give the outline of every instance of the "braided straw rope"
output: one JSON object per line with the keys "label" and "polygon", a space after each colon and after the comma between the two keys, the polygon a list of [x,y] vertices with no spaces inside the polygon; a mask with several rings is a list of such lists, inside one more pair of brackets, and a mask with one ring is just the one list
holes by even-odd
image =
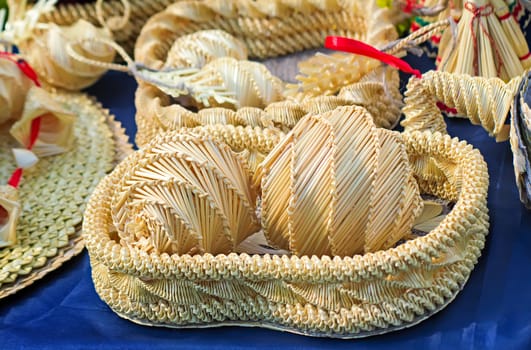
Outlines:
{"label": "braided straw rope", "polygon": [[[196,31],[215,28],[223,30],[244,42],[251,57],[265,58],[297,52],[306,49],[320,47],[326,35],[334,34],[350,36],[380,46],[396,38],[396,32],[388,17],[388,11],[359,0],[333,1],[312,0],[295,2],[285,0],[269,1],[267,7],[260,2],[248,1],[220,2],[208,0],[204,1],[184,1],[174,4],[148,21],[140,34],[135,51],[136,60],[152,68],[177,67],[183,60],[172,53],[180,49],[177,43],[183,40],[189,45],[194,41],[184,35],[201,36]],[[262,108],[268,105],[263,111],[257,110],[252,112],[248,109],[244,112],[251,125],[260,125],[266,120],[287,131],[304,115],[315,110],[325,111],[342,105],[361,104],[370,107],[379,126],[394,127],[399,115],[398,74],[392,70],[385,74],[374,74],[363,80],[371,86],[354,86],[361,78],[374,70],[379,65],[366,59],[354,58],[355,65],[350,65],[353,56],[342,55],[340,59],[335,56],[324,56],[308,61],[302,72],[301,82],[302,94],[292,88],[285,89],[284,96],[270,93],[271,99],[258,99],[259,103],[246,104]],[[172,99],[158,88],[140,81],[135,101],[137,109],[136,119],[138,130],[136,142],[140,147],[162,131],[183,127],[192,127],[204,124],[199,115],[173,103]],[[227,77],[215,80],[212,84],[216,86],[231,85],[227,75],[239,77],[240,81],[234,95],[239,96],[241,90],[261,96],[267,83],[277,86],[272,77],[262,74],[245,75],[243,71],[233,64],[223,67]],[[197,55],[203,57],[213,54],[211,45],[202,44],[202,53],[190,46],[188,55]],[[201,76],[216,77],[209,68]],[[371,16],[365,16],[367,6],[371,6]],[[367,101],[368,91],[372,91],[371,100]],[[352,90],[341,93],[341,88]],[[239,108],[235,113],[241,119]],[[338,93],[338,96],[322,96]],[[268,87],[267,91],[277,91]]]}
{"label": "braided straw rope", "polygon": [[[80,231],[82,212],[87,198],[95,185],[95,179],[101,178],[116,164],[125,158],[132,150],[124,130],[109,112],[83,94],[57,93],[53,95],[78,115],[74,132],[76,136],[74,151],[57,156],[42,159],[20,185],[20,193],[23,204],[23,212],[17,228],[17,233],[19,241],[17,245],[0,250],[0,298],[4,298],[30,285],[81,252],[84,246]],[[10,152],[4,151],[0,153],[0,177],[7,178],[12,171],[15,165]],[[0,135],[0,147],[4,150],[14,147],[13,139],[8,136],[7,130],[1,130]]]}
{"label": "braided straw rope", "polygon": [[[449,108],[455,108],[458,114],[466,117],[474,124],[483,126],[488,131],[490,135],[495,137],[498,141],[507,139],[509,134],[509,129],[505,122],[510,110],[512,102],[522,78],[518,77],[513,79],[507,83],[498,78],[491,78],[473,77],[463,74],[454,74],[436,71],[430,71],[423,75],[422,83],[430,94]],[[417,104],[423,102],[418,101]]]}

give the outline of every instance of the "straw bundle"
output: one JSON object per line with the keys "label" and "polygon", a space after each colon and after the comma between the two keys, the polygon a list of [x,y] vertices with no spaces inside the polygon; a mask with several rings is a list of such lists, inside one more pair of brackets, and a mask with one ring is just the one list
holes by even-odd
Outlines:
{"label": "straw bundle", "polygon": [[509,42],[512,48],[518,57],[524,70],[526,70],[531,67],[531,56],[527,42],[519,24],[509,10],[509,8],[503,0],[491,0],[497,17],[501,23],[506,38]]}
{"label": "straw bundle", "polygon": [[[528,51],[527,44],[521,41],[522,37],[521,31],[506,9],[497,2],[490,0],[473,0],[464,2],[462,15],[457,28],[457,46],[454,50],[451,30],[447,30],[443,35],[439,51],[440,61],[438,67],[442,71],[489,77],[500,77],[504,82],[523,73],[524,69],[522,63],[529,64],[519,60],[520,52],[526,52],[520,56],[526,60]],[[514,33],[520,31],[520,36]]]}

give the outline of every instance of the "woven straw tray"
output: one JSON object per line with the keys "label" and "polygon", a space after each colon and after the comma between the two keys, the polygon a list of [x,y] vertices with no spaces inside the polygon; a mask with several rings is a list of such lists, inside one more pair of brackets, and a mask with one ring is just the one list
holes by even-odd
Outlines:
{"label": "woven straw tray", "polygon": [[[75,128],[76,138],[75,149],[63,155],[41,160],[34,169],[28,170],[21,185],[21,196],[23,211],[18,230],[19,242],[16,246],[0,249],[0,298],[4,298],[30,285],[81,252],[84,246],[80,228],[83,210],[88,196],[101,177],[133,150],[120,123],[95,100],[84,94],[58,93],[54,94],[78,115]],[[2,179],[7,179],[15,164],[8,149],[15,144],[8,135],[8,128],[3,128],[0,132],[0,146],[2,150],[0,157],[0,174]],[[39,216],[33,216],[31,212],[40,212]],[[52,207],[47,211],[47,205]]]}

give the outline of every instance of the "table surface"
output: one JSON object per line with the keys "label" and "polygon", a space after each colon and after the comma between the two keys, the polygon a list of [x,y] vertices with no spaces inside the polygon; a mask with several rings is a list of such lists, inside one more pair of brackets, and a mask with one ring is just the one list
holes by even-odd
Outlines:
{"label": "table surface", "polygon": [[[491,228],[481,257],[464,289],[451,304],[434,316],[414,327],[385,335],[355,340],[339,340],[307,337],[257,328],[225,327],[221,328],[181,330],[140,326],[118,317],[97,297],[90,275],[90,265],[86,251],[26,289],[0,301],[0,348],[5,349],[80,349],[128,349],[203,348],[207,347],[228,349],[278,347],[301,349],[321,348],[420,349],[476,348],[481,349],[531,349],[531,213],[520,204],[512,167],[512,154],[508,143],[496,143],[483,129],[463,120],[448,120],[449,133],[467,141],[479,149],[488,163],[490,182],[488,203]],[[133,78],[123,73],[107,73],[95,86],[88,90],[125,125],[128,134],[133,138],[136,132],[134,121],[134,96],[136,84]],[[425,59],[409,58],[412,66],[428,68],[430,63]]]}

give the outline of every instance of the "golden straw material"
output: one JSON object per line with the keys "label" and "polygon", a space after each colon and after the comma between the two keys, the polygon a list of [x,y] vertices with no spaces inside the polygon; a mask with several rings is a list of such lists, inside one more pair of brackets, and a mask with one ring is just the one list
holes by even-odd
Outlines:
{"label": "golden straw material", "polygon": [[292,131],[266,158],[261,165],[263,173],[262,188],[262,223],[265,236],[274,248],[287,249],[298,255],[329,255],[348,256],[390,248],[399,240],[410,233],[415,219],[422,211],[422,202],[400,136],[393,132],[376,128],[370,115],[361,107],[342,107],[320,115],[310,115],[299,122]]}
{"label": "golden straw material", "polygon": [[[80,229],[83,210],[86,204],[86,200],[99,179],[112,169],[113,165],[122,160],[132,149],[122,128],[106,110],[85,95],[59,92],[53,92],[52,97],[77,116],[73,131],[75,136],[72,149],[65,153],[41,159],[32,169],[26,169],[19,190],[21,213],[17,228],[18,243],[12,246],[0,249],[0,298],[4,298],[33,283],[82,251],[83,245]],[[0,176],[5,182],[16,167],[15,161],[9,150],[16,145],[16,141],[9,136],[8,129],[5,125],[0,131]]]}
{"label": "golden straw material", "polygon": [[35,118],[40,118],[39,129],[38,136],[31,150],[39,157],[44,157],[59,154],[67,151],[71,148],[74,141],[73,129],[77,118],[73,111],[59,101],[55,100],[52,94],[41,88],[34,86],[29,91],[26,97],[23,113],[20,119],[14,123],[10,129],[10,133],[20,144],[27,148],[30,143],[31,126]]}
{"label": "golden straw material", "polygon": [[457,27],[457,37],[455,43],[450,37],[452,36],[451,29],[447,29],[443,35],[439,49],[440,62],[437,68],[441,71],[487,77],[498,77],[505,81],[522,74],[525,68],[522,64],[529,65],[527,58],[529,50],[520,28],[509,13],[503,1],[491,0],[470,0],[464,1],[462,14]]}
{"label": "golden straw material", "polygon": [[221,57],[231,57],[238,60],[247,60],[247,48],[244,43],[231,35],[221,30],[204,30],[177,38],[168,52],[168,56],[164,68],[175,67],[186,67],[201,68],[215,59]]}
{"label": "golden straw material", "polygon": [[[176,2],[176,0],[127,0],[130,8],[130,13],[126,25],[117,30],[112,30],[113,37],[121,45],[131,54],[132,54],[137,36],[147,20],[156,13],[163,10],[170,5]],[[81,19],[85,20],[95,25],[102,24],[98,16],[97,6],[96,2],[82,3],[72,3],[59,3],[54,10],[43,14],[40,20],[44,22],[52,22],[61,26],[67,26],[72,24]],[[101,5],[101,9],[100,18],[111,19],[123,16],[125,9],[123,0],[105,0]]]}
{"label": "golden straw material", "polygon": [[23,73],[15,62],[9,59],[0,58],[0,107],[0,125],[10,120],[18,120],[22,114],[25,99],[28,91],[33,84],[33,82]]}
{"label": "golden straw material", "polygon": [[[472,123],[477,125],[481,125],[488,131],[491,136],[495,136],[498,141],[505,140],[508,138],[509,130],[509,125],[504,124],[510,109],[519,84],[522,78],[520,77],[515,78],[506,84],[501,79],[495,78],[486,79],[479,77],[472,77],[465,74],[454,74],[435,71],[431,71],[423,75],[422,84],[430,94],[449,108],[456,108],[458,115],[469,118]],[[409,102],[419,105],[424,103],[424,101]]]}
{"label": "golden straw material", "polygon": [[215,140],[226,144],[234,151],[247,160],[248,167],[253,179],[252,183],[256,188],[260,188],[261,184],[261,172],[259,168],[260,163],[264,160],[267,155],[280,141],[286,135],[276,128],[264,128],[248,126],[236,126],[228,124],[214,124],[212,125],[206,125],[188,129],[184,128],[178,131],[204,137],[210,137]]}
{"label": "golden straw material", "polygon": [[209,327],[227,325],[258,326],[309,335],[348,338],[377,334],[410,326],[428,317],[448,304],[462,288],[479,256],[488,232],[488,217],[486,203],[488,184],[487,168],[480,153],[465,143],[439,133],[414,132],[402,135],[407,157],[428,158],[454,165],[461,184],[457,193],[447,191],[448,187],[444,182],[433,182],[421,172],[415,174],[422,191],[456,203],[446,217],[428,234],[407,241],[392,248],[368,254],[342,257],[232,254],[211,254],[183,255],[147,252],[136,247],[120,245],[118,228],[113,224],[111,203],[116,186],[130,169],[121,165],[99,184],[90,199],[84,217],[83,232],[92,267],[92,275],[98,295],[120,316],[141,324],[174,327]]}
{"label": "golden straw material", "polygon": [[7,185],[1,185],[0,188],[0,248],[12,245],[17,243],[16,228],[17,223],[20,216],[21,208],[18,192],[17,188]]}
{"label": "golden straw material", "polygon": [[251,234],[257,231],[259,226],[255,211],[256,191],[251,184],[247,163],[226,145],[207,137],[185,133],[185,134],[168,133],[156,139],[138,152],[127,158],[116,171],[127,170],[120,178],[111,200],[113,223],[117,230],[120,241],[125,247],[134,247],[146,252],[177,254],[195,254],[209,252],[216,254],[232,252],[237,245]]}
{"label": "golden straw material", "polygon": [[[210,39],[205,39],[205,30],[215,29],[226,31],[226,41],[232,34],[231,47],[239,40],[245,43],[250,57],[265,58],[300,52],[305,49],[321,47],[326,35],[345,35],[359,39],[381,48],[396,38],[396,32],[390,18],[390,12],[371,3],[359,0],[335,1],[307,0],[300,2],[281,0],[265,4],[252,1],[231,1],[222,3],[212,0],[200,1],[180,1],[154,16],[144,27],[136,45],[135,60],[152,68],[175,67],[184,63],[172,54],[172,50],[177,50],[177,43],[191,35],[204,42],[201,46],[209,46]],[[340,59],[323,55],[309,61],[304,67],[301,82],[284,89],[283,84],[264,69],[253,69],[251,74],[247,74],[249,63],[225,58],[219,58],[224,65],[215,64],[215,59],[207,64],[217,68],[212,70],[203,67],[196,82],[182,76],[176,77],[182,83],[195,83],[199,88],[190,87],[186,92],[191,91],[197,95],[191,103],[187,99],[172,100],[167,93],[175,97],[183,94],[173,94],[169,86],[180,86],[177,81],[167,82],[166,78],[176,71],[152,73],[152,85],[145,82],[140,82],[135,101],[137,109],[136,119],[138,127],[137,142],[140,146],[162,131],[183,127],[191,127],[203,124],[196,115],[182,106],[206,107],[215,102],[215,106],[238,108],[245,105],[265,108],[266,114],[245,111],[247,117],[256,115],[260,121],[248,120],[250,125],[263,124],[263,120],[271,120],[284,131],[288,130],[306,113],[322,107],[329,109],[333,106],[353,104],[363,94],[364,87],[354,88],[351,94],[347,90],[342,97],[307,102],[313,97],[321,98],[325,95],[341,94],[341,89],[356,83],[380,64],[376,61],[342,54]],[[372,99],[383,103],[366,103],[375,106],[372,111],[379,126],[389,127],[395,125],[398,119],[400,102],[396,98],[398,86],[398,76],[397,72],[374,77],[368,80],[378,82],[370,87]],[[190,48],[186,55],[197,56],[196,49]],[[224,50],[216,50],[216,54],[223,54]],[[238,88],[231,87],[235,82]],[[156,84],[163,80],[165,84]]]}
{"label": "golden straw material", "polygon": [[93,84],[107,70],[74,60],[67,52],[69,45],[77,52],[82,55],[101,62],[112,62],[115,54],[114,49],[98,43],[77,41],[89,38],[94,39],[111,39],[112,35],[107,27],[99,28],[84,20],[79,20],[67,26],[59,26],[53,23],[36,23],[44,13],[53,11],[54,1],[41,1],[35,4],[32,8],[28,8],[27,0],[17,1],[9,0],[9,15],[4,29],[0,34],[0,38],[11,44],[15,44],[21,53],[34,68],[42,81],[53,86],[71,90],[79,90]]}
{"label": "golden straw material", "polygon": [[434,132],[439,132],[446,135],[446,124],[440,110],[437,105],[437,98],[428,90],[426,80],[414,77],[410,77],[405,94],[403,111],[404,117],[401,124],[404,128],[404,132],[420,131],[427,130]]}

